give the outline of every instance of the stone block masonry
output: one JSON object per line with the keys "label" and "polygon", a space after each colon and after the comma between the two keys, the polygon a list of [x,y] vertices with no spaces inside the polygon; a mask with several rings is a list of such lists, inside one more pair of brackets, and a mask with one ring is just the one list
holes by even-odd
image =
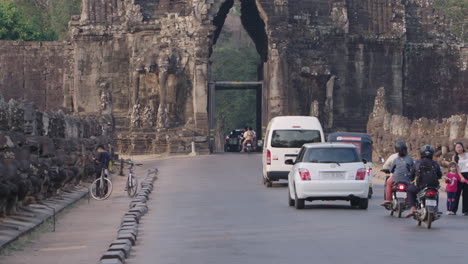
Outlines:
{"label": "stone block masonry", "polygon": [[[344,131],[364,132],[378,87],[385,87],[387,107],[390,112],[413,119],[423,118],[440,119],[467,112],[468,98],[467,88],[468,64],[466,48],[451,34],[449,20],[433,7],[433,0],[240,0],[242,24],[252,39],[261,58],[258,69],[258,79],[264,83],[262,94],[262,126],[266,125],[272,117],[280,115],[317,115],[327,132]],[[38,104],[40,109],[54,110],[59,109],[82,116],[103,116],[109,126],[115,126],[118,150],[130,154],[170,153],[190,153],[188,147],[195,137],[208,135],[208,84],[210,77],[210,55],[234,0],[159,0],[83,0],[81,16],[74,16],[70,23],[71,43],[44,43],[40,44],[0,42],[0,88],[7,98],[30,98]],[[206,142],[197,145],[200,150],[206,149]]]}
{"label": "stone block masonry", "polygon": [[72,77],[72,57],[73,47],[70,43],[62,42],[30,42],[0,41],[0,93],[5,99],[26,100],[35,104],[40,111],[49,110],[53,110],[66,109],[66,106],[71,104],[71,98],[68,96],[73,89],[70,85]]}

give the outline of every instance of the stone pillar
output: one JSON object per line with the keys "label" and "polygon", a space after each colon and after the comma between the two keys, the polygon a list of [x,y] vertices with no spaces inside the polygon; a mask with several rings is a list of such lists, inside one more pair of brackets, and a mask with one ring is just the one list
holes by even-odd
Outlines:
{"label": "stone pillar", "polygon": [[166,128],[168,127],[168,123],[167,102],[167,82],[169,62],[168,57],[162,58],[159,64],[159,73],[160,95],[160,102],[157,115],[157,128]]}
{"label": "stone pillar", "polygon": [[91,0],[82,0],[81,13],[81,23],[85,23],[89,22],[89,11],[90,13],[89,5],[89,1]]}
{"label": "stone pillar", "polygon": [[196,127],[200,129],[208,129],[208,115],[207,111],[208,103],[208,94],[207,90],[208,82],[207,74],[208,66],[208,61],[195,61],[194,72],[193,95],[194,116]]}
{"label": "stone pillar", "polygon": [[287,110],[285,93],[288,86],[288,77],[287,79],[288,66],[286,62],[281,59],[281,55],[278,49],[270,49],[269,55],[268,68],[268,75],[265,77],[269,79],[267,90],[269,89],[269,119],[273,117],[286,114],[285,112],[286,108]]}
{"label": "stone pillar", "polygon": [[333,112],[333,96],[334,86],[336,78],[336,76],[331,76],[326,85],[326,96],[325,107],[324,112],[326,116],[326,122],[325,127],[328,128],[332,128],[333,126],[333,117],[334,119]]}

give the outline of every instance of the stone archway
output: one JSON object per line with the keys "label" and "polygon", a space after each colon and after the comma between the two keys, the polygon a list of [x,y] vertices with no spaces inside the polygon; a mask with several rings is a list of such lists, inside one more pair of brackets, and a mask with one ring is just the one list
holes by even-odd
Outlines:
{"label": "stone archway", "polygon": [[[264,91],[263,81],[264,73],[264,65],[268,63],[268,38],[265,23],[261,17],[256,1],[252,0],[226,0],[220,4],[213,18],[214,29],[209,49],[210,61],[209,76],[210,80],[208,94],[208,110],[210,145],[211,150],[216,149],[220,150],[221,138],[235,126],[239,128],[249,125],[262,137],[262,127],[267,125],[262,123],[262,113],[266,112]],[[221,118],[217,113],[224,107],[218,104],[222,98],[217,98],[215,104],[215,98],[221,96],[225,90],[232,96],[236,96],[230,101],[229,112],[237,116],[230,119]],[[245,98],[250,98],[247,105],[254,107],[248,111],[250,117],[246,117],[243,113],[247,111],[246,106],[239,108],[248,101],[240,94],[250,94]],[[236,69],[242,69],[239,73]],[[255,120],[247,120],[254,117]],[[254,56],[255,51],[258,55]],[[229,27],[225,26],[226,22]],[[248,58],[256,58],[251,60]]]}

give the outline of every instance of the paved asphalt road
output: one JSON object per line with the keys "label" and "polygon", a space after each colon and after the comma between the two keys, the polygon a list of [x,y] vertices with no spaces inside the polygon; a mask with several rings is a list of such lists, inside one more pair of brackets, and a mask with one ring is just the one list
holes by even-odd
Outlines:
{"label": "paved asphalt road", "polygon": [[[221,154],[209,156],[159,161],[155,164],[161,171],[149,204],[150,212],[143,219],[138,243],[127,263],[134,264],[144,263],[167,264],[215,264],[330,263],[464,263],[468,263],[468,216],[445,216],[433,224],[433,230],[417,227],[414,220],[391,217],[378,205],[382,199],[382,186],[376,185],[377,193],[371,201],[368,210],[350,209],[347,202],[306,202],[306,209],[300,211],[287,206],[287,184],[277,184],[272,188],[265,188],[261,182],[261,156],[257,154]],[[445,198],[441,198],[442,208],[445,209]]]}

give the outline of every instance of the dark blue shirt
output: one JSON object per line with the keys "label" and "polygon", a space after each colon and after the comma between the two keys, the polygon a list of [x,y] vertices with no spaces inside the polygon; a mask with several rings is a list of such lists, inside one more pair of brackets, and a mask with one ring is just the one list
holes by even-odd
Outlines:
{"label": "dark blue shirt", "polygon": [[97,163],[103,167],[104,168],[108,169],[110,160],[110,156],[108,152],[106,151],[102,152],[98,152],[96,155],[96,159]]}

